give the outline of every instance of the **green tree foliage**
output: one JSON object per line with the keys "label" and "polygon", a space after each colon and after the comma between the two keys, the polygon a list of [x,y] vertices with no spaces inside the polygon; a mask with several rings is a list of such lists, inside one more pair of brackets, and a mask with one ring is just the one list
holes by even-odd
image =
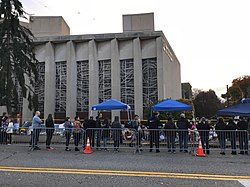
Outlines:
{"label": "green tree foliage", "polygon": [[21,2],[17,0],[1,0],[0,3],[0,105],[6,105],[8,112],[11,113],[17,106],[18,101],[18,97],[17,86],[20,86],[22,95],[23,97],[28,99],[29,103],[29,108],[32,109],[33,98],[33,94],[32,87],[33,87],[37,77],[36,63],[37,63],[33,49],[34,49],[33,42],[33,36],[29,29],[26,28],[20,24],[19,18],[25,18],[25,13],[22,6]]}
{"label": "green tree foliage", "polygon": [[230,106],[231,105],[238,103],[243,98],[249,98],[250,96],[250,76],[246,75],[247,76],[244,76],[237,78],[232,81],[232,86],[228,88],[228,90],[226,94],[222,94],[222,97],[226,99],[230,102]]}
{"label": "green tree foliage", "polygon": [[216,115],[217,111],[223,107],[219,98],[218,98],[213,90],[208,90],[210,91],[202,91],[197,95],[193,101],[195,109],[195,113],[197,117],[203,117],[210,118]]}

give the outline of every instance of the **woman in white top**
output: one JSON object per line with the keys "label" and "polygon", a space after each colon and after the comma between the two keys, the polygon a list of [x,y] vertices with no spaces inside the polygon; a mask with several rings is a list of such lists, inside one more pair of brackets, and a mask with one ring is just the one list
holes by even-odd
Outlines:
{"label": "woman in white top", "polygon": [[10,119],[8,121],[8,126],[6,131],[7,135],[7,142],[9,139],[8,145],[11,145],[12,141],[12,137],[14,126],[13,121],[14,120]]}

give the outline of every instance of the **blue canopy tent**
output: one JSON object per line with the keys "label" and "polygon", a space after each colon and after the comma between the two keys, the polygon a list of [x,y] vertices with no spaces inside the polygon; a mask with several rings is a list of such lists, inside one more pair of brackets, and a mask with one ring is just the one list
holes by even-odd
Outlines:
{"label": "blue canopy tent", "polygon": [[106,101],[96,105],[92,106],[92,110],[96,111],[97,110],[129,110],[130,108],[130,106],[126,104],[116,100],[108,100]]}
{"label": "blue canopy tent", "polygon": [[163,101],[157,104],[151,108],[154,111],[160,111],[158,112],[163,111],[185,111],[192,110],[192,106],[186,104],[173,100],[166,100],[164,101]]}
{"label": "blue canopy tent", "polygon": [[243,99],[240,104],[235,105],[227,108],[222,109],[217,112],[217,115],[226,116],[241,116],[250,117],[250,98],[246,98],[248,99]]}
{"label": "blue canopy tent", "polygon": [[128,120],[130,120],[130,116],[129,112],[130,106],[126,104],[116,100],[108,100],[106,101],[96,105],[92,106],[92,110],[94,111],[99,110],[101,111],[106,110],[110,111],[111,110],[127,110]]}

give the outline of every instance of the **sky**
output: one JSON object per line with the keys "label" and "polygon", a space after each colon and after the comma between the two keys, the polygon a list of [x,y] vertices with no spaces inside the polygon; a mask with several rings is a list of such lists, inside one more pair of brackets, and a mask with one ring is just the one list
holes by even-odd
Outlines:
{"label": "sky", "polygon": [[210,89],[214,90],[218,96],[226,92],[226,85],[231,86],[233,79],[246,75],[250,75],[250,54],[249,50],[250,40],[250,21],[249,0],[128,0],[124,1],[120,0],[70,0],[21,0],[25,11],[31,15],[38,16],[62,16],[68,24],[70,28],[71,35],[109,33],[118,33],[122,32],[122,15],[127,14],[134,14],[154,12],[155,30],[157,31],[162,30],[176,55],[181,65],[181,82],[188,82],[195,88],[207,91]]}

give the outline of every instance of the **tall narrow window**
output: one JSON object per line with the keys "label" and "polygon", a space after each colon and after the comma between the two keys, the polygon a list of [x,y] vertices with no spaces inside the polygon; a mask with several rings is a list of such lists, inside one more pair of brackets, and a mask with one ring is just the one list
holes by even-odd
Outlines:
{"label": "tall narrow window", "polygon": [[38,101],[38,106],[37,110],[41,111],[39,112],[44,112],[44,99],[45,83],[45,62],[40,62],[37,64],[38,80],[35,85],[35,93],[37,97]]}
{"label": "tall narrow window", "polygon": [[65,61],[60,61],[62,62],[56,62],[56,99],[55,108],[55,112],[66,112],[66,99],[67,81],[67,65]]}
{"label": "tall narrow window", "polygon": [[127,104],[131,107],[131,110],[134,110],[134,66],[133,59],[128,59],[124,60],[121,60],[120,63],[120,73],[121,91],[121,101]]}
{"label": "tall narrow window", "polygon": [[103,102],[109,99],[111,99],[111,60],[102,60],[100,61],[99,62],[99,103]]}
{"label": "tall narrow window", "polygon": [[81,112],[88,111],[89,105],[89,62],[87,61],[78,61],[77,64],[77,112]]}
{"label": "tall narrow window", "polygon": [[144,109],[157,102],[158,101],[158,97],[157,78],[157,59],[155,58],[151,58],[147,59],[143,59],[142,62],[143,83],[143,107]]}

